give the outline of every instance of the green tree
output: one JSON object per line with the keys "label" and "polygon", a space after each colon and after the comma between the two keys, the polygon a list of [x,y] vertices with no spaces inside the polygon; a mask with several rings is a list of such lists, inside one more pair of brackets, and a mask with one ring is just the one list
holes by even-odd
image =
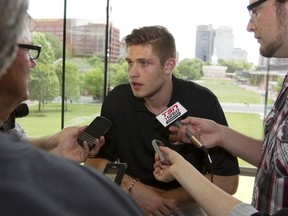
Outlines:
{"label": "green tree", "polygon": [[54,51],[54,56],[56,60],[62,58],[63,47],[58,38],[51,33],[43,33],[45,34],[45,38],[50,42],[52,50]]}
{"label": "green tree", "polygon": [[39,101],[38,102],[38,112],[42,112],[44,111],[44,107],[45,101],[49,101],[53,100],[55,96],[59,95],[59,84],[57,76],[56,76],[54,67],[51,64],[50,66],[43,63],[39,62],[35,68],[31,70],[30,77],[29,85],[30,99]]}
{"label": "green tree", "polygon": [[94,68],[84,74],[84,89],[86,89],[90,95],[92,95],[94,100],[101,100],[103,95],[103,88],[104,74],[103,69],[98,67],[99,68]]}
{"label": "green tree", "polygon": [[[66,101],[65,106],[66,112],[68,109],[68,100],[79,99],[80,97],[80,79],[77,65],[71,62],[66,62],[65,66],[65,103]],[[59,84],[59,88],[62,89],[62,64],[58,64],[56,67],[56,73],[58,78]]]}
{"label": "green tree", "polygon": [[114,87],[120,84],[127,83],[128,81],[127,63],[124,58],[120,58],[117,63],[111,64],[109,64],[109,74],[110,84],[113,88]]}
{"label": "green tree", "polygon": [[175,74],[179,74],[177,76],[180,78],[182,78],[190,80],[194,80],[199,79],[202,75],[202,68],[206,63],[200,59],[196,58],[192,59],[185,59],[179,62],[179,63],[175,70]]}
{"label": "green tree", "polygon": [[246,61],[240,61],[234,60],[230,59],[232,60],[219,60],[219,65],[224,66],[228,67],[227,68],[227,73],[234,73],[235,71],[239,71],[248,70],[252,68],[253,66],[253,64]]}
{"label": "green tree", "polygon": [[37,62],[37,66],[31,70],[30,74],[29,89],[30,95],[30,99],[38,101],[38,111],[43,113],[44,106],[44,102],[53,100],[55,96],[59,96],[59,84],[58,79],[55,73],[55,69],[52,63],[55,59],[51,44],[46,38],[44,33],[32,32],[32,39],[34,43],[42,46],[41,54]]}
{"label": "green tree", "polygon": [[97,67],[101,66],[104,67],[104,63],[101,58],[95,55],[87,59],[88,63],[93,67]]}

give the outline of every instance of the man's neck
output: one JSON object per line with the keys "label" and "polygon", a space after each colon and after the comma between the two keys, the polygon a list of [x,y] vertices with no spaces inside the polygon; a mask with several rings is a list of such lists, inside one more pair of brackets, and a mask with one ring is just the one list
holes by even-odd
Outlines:
{"label": "man's neck", "polygon": [[145,106],[146,106],[148,110],[156,115],[160,114],[160,113],[166,109],[168,105],[171,98],[172,94],[173,87],[172,80],[169,80],[169,82],[167,82],[161,90],[151,97],[147,98],[144,98],[145,102]]}

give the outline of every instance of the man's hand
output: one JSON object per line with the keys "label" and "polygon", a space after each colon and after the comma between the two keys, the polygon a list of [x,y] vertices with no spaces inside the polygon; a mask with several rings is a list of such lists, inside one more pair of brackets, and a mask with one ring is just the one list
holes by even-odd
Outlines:
{"label": "man's hand", "polygon": [[95,140],[95,147],[89,151],[89,147],[86,141],[83,142],[83,147],[79,145],[77,139],[80,133],[83,132],[86,127],[87,126],[81,127],[74,126],[72,127],[68,127],[64,129],[58,133],[53,136],[53,140],[56,142],[57,146],[51,152],[77,162],[80,163],[86,161],[86,160],[89,156],[93,157],[94,156],[98,153],[100,149],[103,145],[105,141],[104,136],[102,136],[98,139]]}
{"label": "man's hand", "polygon": [[171,200],[168,199],[161,195],[164,191],[145,185],[141,182],[137,182],[133,188],[133,189],[130,194],[142,209],[144,211],[145,215],[158,216],[164,216],[177,215],[178,213],[178,208],[175,203]]}

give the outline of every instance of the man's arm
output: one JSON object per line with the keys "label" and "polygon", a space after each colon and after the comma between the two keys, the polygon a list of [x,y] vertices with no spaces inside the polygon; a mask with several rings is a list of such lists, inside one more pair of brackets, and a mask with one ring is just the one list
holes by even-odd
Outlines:
{"label": "man's arm", "polygon": [[30,139],[30,143],[36,147],[41,148],[59,156],[61,156],[79,163],[86,161],[89,155],[91,156],[95,156],[103,145],[105,141],[104,136],[101,136],[98,140],[98,137],[95,141],[95,147],[90,150],[86,141],[84,141],[83,146],[80,146],[77,140],[81,132],[83,132],[86,126],[78,127],[80,126],[71,126],[73,127],[68,127],[53,135],[37,138]]}
{"label": "man's arm", "polygon": [[[174,200],[179,208],[184,207],[182,206],[188,205],[195,202],[195,201],[191,196],[183,187],[179,187],[168,191],[163,192],[164,197],[165,197],[171,200]],[[226,192],[232,195],[237,191],[239,177],[238,175],[228,176],[224,176],[214,175],[213,178],[213,183],[220,188]],[[207,175],[203,175],[210,181],[211,181],[211,175],[209,174],[205,174]]]}
{"label": "man's arm", "polygon": [[196,132],[197,137],[202,143],[205,147],[209,149],[216,146],[219,146],[225,149],[233,155],[239,157],[255,166],[257,166],[260,160],[262,154],[261,149],[264,141],[248,137],[226,126],[221,125],[211,120],[206,119],[202,118],[192,117],[188,117],[180,122],[184,125],[179,129],[173,125],[169,129],[174,132],[178,132],[178,136],[181,137],[182,141],[186,143],[190,142],[186,135],[186,130],[188,127],[190,131]]}
{"label": "man's arm", "polygon": [[[122,190],[129,194],[132,197],[145,213],[147,215],[151,214],[154,215],[160,215],[158,214],[170,216],[172,212],[178,212],[178,209],[175,203],[169,199],[166,198],[162,195],[164,191],[160,190],[144,184],[140,181],[135,181],[135,178],[128,175],[124,175],[121,185]],[[85,164],[93,167],[97,169],[98,171],[103,172],[106,165],[109,161],[105,159],[101,158],[92,158],[86,160]],[[149,199],[146,198],[149,197]],[[130,187],[130,192],[129,190]]]}
{"label": "man's arm", "polygon": [[110,162],[109,160],[101,158],[88,158],[85,163],[85,165],[88,165],[96,169],[100,172],[103,172],[105,168],[106,164]]}
{"label": "man's arm", "polygon": [[[229,194],[233,195],[234,194],[236,193],[238,187],[239,179],[239,175],[226,176],[214,175],[213,176],[213,183],[220,188]],[[206,178],[211,181],[211,175],[209,174],[205,174]]]}
{"label": "man's arm", "polygon": [[34,146],[38,148],[40,148],[44,150],[49,150],[47,151],[54,149],[56,146],[57,148],[57,143],[53,141],[55,135],[51,135],[53,136],[46,136],[35,138],[28,138],[28,142]]}

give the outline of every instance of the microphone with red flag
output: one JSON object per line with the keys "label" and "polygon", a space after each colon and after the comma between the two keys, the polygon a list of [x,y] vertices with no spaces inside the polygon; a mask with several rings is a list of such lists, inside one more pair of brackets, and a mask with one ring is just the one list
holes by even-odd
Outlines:
{"label": "microphone with red flag", "polygon": [[[169,126],[169,125],[173,124],[179,128],[183,125],[179,120],[181,116],[182,116],[188,111],[178,102],[176,102],[176,103],[166,109],[156,117],[161,124],[165,127]],[[195,136],[192,131],[187,128],[186,131],[186,135],[189,140],[197,147],[201,149],[208,157],[210,163],[212,163],[212,161],[209,154],[207,149],[203,145]]]}

